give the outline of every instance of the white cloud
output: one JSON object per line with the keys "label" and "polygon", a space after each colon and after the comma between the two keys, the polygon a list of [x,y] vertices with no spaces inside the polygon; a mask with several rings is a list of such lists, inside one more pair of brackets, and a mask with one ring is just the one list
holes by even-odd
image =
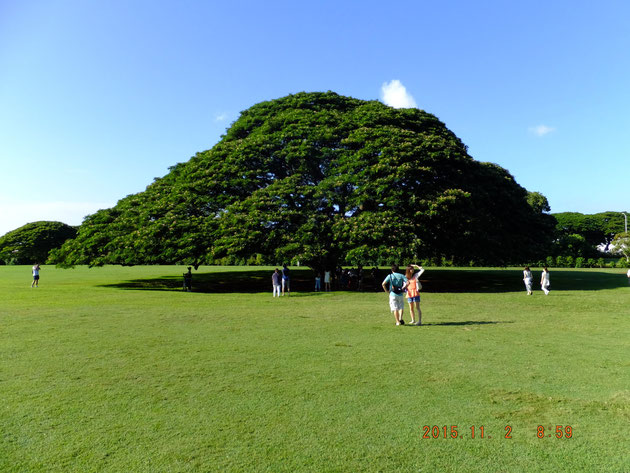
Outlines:
{"label": "white cloud", "polygon": [[228,119],[228,114],[226,113],[222,113],[220,114],[216,114],[215,117],[215,121],[218,122],[222,122]]}
{"label": "white cloud", "polygon": [[1,236],[26,224],[37,221],[59,221],[71,225],[78,225],[82,223],[84,217],[95,212],[100,209],[113,207],[114,204],[108,203],[86,202],[46,202],[42,203],[28,202],[12,202],[0,200],[0,236]]}
{"label": "white cloud", "polygon": [[544,136],[553,132],[557,129],[544,125],[537,125],[539,126],[530,127],[529,130],[532,133],[540,137]]}
{"label": "white cloud", "polygon": [[416,101],[399,80],[392,80],[392,81],[384,83],[381,88],[381,100],[387,105],[396,108],[413,108],[417,107]]}

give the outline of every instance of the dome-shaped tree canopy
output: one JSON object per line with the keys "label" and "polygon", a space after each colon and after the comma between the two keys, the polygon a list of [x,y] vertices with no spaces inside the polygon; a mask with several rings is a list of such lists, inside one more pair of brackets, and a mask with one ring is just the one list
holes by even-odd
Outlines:
{"label": "dome-shaped tree canopy", "polygon": [[76,228],[61,222],[51,221],[39,221],[27,224],[6,234],[0,238],[0,261],[6,264],[20,264],[45,263],[51,250],[58,248],[67,240],[75,237],[77,233]]}
{"label": "dome-shaped tree canopy", "polygon": [[76,239],[67,243],[54,255],[61,264],[197,264],[256,257],[261,262],[277,263],[299,259],[304,264],[317,268],[330,267],[340,261],[369,264],[440,256],[460,262],[504,263],[524,260],[537,250],[537,243],[545,243],[548,226],[540,213],[527,203],[527,191],[516,183],[511,174],[497,165],[477,162],[468,155],[466,146],[434,116],[418,109],[394,109],[376,101],[359,100],[330,93],[301,93],[261,103],[245,111],[213,148],[171,168],[170,173],[150,184],[144,192],[122,198],[114,208],[100,211],[84,219]]}

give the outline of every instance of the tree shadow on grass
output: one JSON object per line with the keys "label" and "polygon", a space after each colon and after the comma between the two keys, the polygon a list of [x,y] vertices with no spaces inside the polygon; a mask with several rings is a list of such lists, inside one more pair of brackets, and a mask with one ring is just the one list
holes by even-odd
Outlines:
{"label": "tree shadow on grass", "polygon": [[[423,287],[423,292],[432,293],[496,293],[525,292],[522,270],[515,269],[453,270],[437,270],[426,271],[421,280]],[[584,271],[558,270],[550,269],[551,291],[589,291],[611,289],[628,286],[626,274],[617,274],[604,272],[583,270]],[[542,270],[533,269],[533,291],[540,291],[540,279]]]}
{"label": "tree shadow on grass", "polygon": [[[193,273],[192,280],[192,291],[200,293],[249,293],[272,292],[271,276],[273,272],[268,270],[253,269],[244,271],[226,271],[206,273]],[[166,275],[161,277],[149,279],[135,279],[113,284],[103,286],[129,290],[144,290],[167,291],[183,290],[183,275]],[[291,271],[291,285],[292,297],[304,296],[304,293],[310,292],[314,295],[323,294],[322,292],[314,292],[314,278],[312,270],[300,269]]]}
{"label": "tree shadow on grass", "polygon": [[[500,293],[525,292],[521,270],[507,269],[448,269],[427,269],[421,279],[423,293]],[[202,273],[193,273],[192,284],[193,292],[202,293],[252,293],[271,292],[271,271],[258,269],[242,270]],[[551,269],[551,291],[590,291],[628,287],[627,275],[596,271],[576,271]],[[129,290],[143,290],[170,291],[183,290],[183,281],[182,274],[146,279],[135,279],[103,286]],[[294,297],[322,295],[323,292],[314,292],[314,273],[309,269],[292,269],[291,288]],[[364,292],[382,291],[381,282],[388,273],[382,269],[376,278],[366,277],[364,285]],[[534,291],[540,291],[540,270],[534,270]],[[333,288],[337,293],[340,288]]]}
{"label": "tree shadow on grass", "polygon": [[423,323],[422,326],[458,326],[479,325],[491,325],[496,324],[515,323],[512,321],[459,321],[457,322],[450,322],[428,323]]}

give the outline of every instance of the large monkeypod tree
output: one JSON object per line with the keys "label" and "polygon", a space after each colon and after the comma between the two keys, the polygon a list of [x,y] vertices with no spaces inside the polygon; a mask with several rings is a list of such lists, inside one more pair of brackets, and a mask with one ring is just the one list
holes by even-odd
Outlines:
{"label": "large monkeypod tree", "polygon": [[245,110],[215,147],[171,168],[170,174],[150,184],[144,192],[126,197],[113,208],[97,212],[84,221],[75,240],[67,243],[54,254],[60,264],[121,264],[174,263],[199,264],[257,256],[260,262],[279,263],[296,259],[316,269],[329,268],[344,261],[370,263],[444,257],[459,263],[471,261],[489,264],[526,261],[541,251],[541,246],[551,241],[553,227],[539,206],[528,204],[528,192],[505,170],[494,164],[477,162],[468,155],[466,146],[434,116],[418,109],[394,109],[376,101],[365,101],[329,93],[301,93],[262,103]]}

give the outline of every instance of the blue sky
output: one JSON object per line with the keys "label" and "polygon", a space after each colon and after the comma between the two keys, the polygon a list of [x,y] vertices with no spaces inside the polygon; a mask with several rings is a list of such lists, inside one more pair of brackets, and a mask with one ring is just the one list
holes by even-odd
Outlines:
{"label": "blue sky", "polygon": [[76,225],[89,213],[114,205],[121,197],[141,191],[174,164],[212,147],[240,113],[255,103],[302,91],[333,91],[365,100],[379,99],[396,106],[416,106],[436,115],[469,146],[469,153],[477,160],[494,162],[508,169],[523,187],[547,195],[553,212],[574,211],[585,213],[629,209],[630,136],[630,2],[620,1],[402,1],[260,1],[29,0],[0,0],[0,235],[34,220],[57,220]]}

